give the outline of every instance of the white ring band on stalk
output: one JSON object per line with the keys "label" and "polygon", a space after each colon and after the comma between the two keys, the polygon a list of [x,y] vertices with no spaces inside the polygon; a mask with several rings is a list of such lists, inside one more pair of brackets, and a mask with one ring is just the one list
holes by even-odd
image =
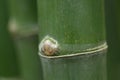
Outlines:
{"label": "white ring band on stalk", "polygon": [[103,44],[102,44],[99,46],[89,49],[88,49],[85,51],[79,53],[73,54],[69,54],[56,56],[48,56],[44,55],[39,52],[39,54],[41,57],[53,59],[51,58],[59,58],[70,57],[74,56],[83,55],[90,54],[103,51],[106,50],[107,50],[108,47],[106,42]]}

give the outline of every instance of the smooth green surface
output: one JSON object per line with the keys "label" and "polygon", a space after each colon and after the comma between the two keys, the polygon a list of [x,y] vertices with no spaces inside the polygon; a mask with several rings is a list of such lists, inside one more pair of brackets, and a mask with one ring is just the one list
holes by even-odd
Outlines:
{"label": "smooth green surface", "polygon": [[15,40],[18,53],[20,65],[21,71],[21,75],[23,78],[23,80],[43,80],[42,77],[42,71],[39,58],[38,55],[38,51],[37,47],[38,43],[38,37],[36,36],[30,36],[32,37],[27,37],[19,38]]}
{"label": "smooth green surface", "polygon": [[105,42],[104,17],[104,0],[66,0],[38,0],[38,8],[39,22],[40,32],[39,37],[40,35],[40,41],[46,36],[52,37],[53,39],[57,40],[60,46],[60,54],[58,55],[70,54],[79,52],[86,51],[86,49],[90,49],[95,47]]}
{"label": "smooth green surface", "polygon": [[33,33],[36,33],[37,28],[38,30],[37,19],[37,13],[36,0],[9,0],[8,3],[10,7],[9,6],[10,15],[10,19],[9,23],[11,27],[12,30],[15,30],[15,34],[19,35],[18,34],[23,36],[25,35],[29,35]]}
{"label": "smooth green surface", "polygon": [[105,50],[98,52],[89,54],[79,55],[70,57],[54,58],[49,58],[41,57],[44,75],[44,80],[107,80],[106,75],[106,53],[105,55],[106,51]]}
{"label": "smooth green surface", "polygon": [[8,16],[7,9],[6,0],[0,0],[0,79],[1,77],[4,78],[15,78],[16,76],[16,79],[19,75],[19,70],[17,61],[14,47],[13,42],[13,41],[10,36],[7,29]]}
{"label": "smooth green surface", "polygon": [[106,0],[106,18],[107,28],[106,26],[107,30],[107,35],[108,47],[109,45],[108,49],[108,53],[107,58],[108,56],[107,60],[108,66],[107,64],[108,68],[107,66],[108,71],[107,69],[108,73],[108,80],[120,80],[120,0]]}
{"label": "smooth green surface", "polygon": [[[39,22],[40,32],[39,34],[40,40],[38,41],[42,42],[39,47],[40,48],[41,48],[43,44],[43,48],[47,46],[46,45],[44,46],[45,39],[46,41],[46,36],[55,42],[55,40],[58,42],[59,46],[59,52],[60,54],[56,56],[47,56],[43,55],[40,51],[40,56],[42,63],[44,80],[107,80],[106,71],[106,50],[100,49],[107,46],[100,47],[105,41],[105,36],[104,7],[104,1],[102,0],[53,0],[38,0],[38,8]],[[85,53],[78,53],[80,52],[88,52],[93,50],[94,52],[90,52],[89,54]],[[50,44],[48,40],[46,43]],[[43,49],[47,51],[47,48]],[[49,52],[49,44],[48,47],[47,45]],[[96,52],[97,49],[98,51]]]}

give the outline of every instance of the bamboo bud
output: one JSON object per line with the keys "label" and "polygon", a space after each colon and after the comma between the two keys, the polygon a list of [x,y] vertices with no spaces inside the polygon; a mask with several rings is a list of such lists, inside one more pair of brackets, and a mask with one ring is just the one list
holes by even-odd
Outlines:
{"label": "bamboo bud", "polygon": [[39,46],[39,48],[40,52],[41,52],[46,55],[51,56],[57,54],[57,53],[59,49],[58,50],[59,47],[58,42],[52,38],[48,36],[44,38],[41,42]]}

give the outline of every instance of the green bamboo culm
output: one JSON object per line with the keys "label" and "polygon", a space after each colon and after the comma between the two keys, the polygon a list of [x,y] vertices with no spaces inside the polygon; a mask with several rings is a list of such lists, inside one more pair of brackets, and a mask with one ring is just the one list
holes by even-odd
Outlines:
{"label": "green bamboo culm", "polygon": [[38,54],[38,47],[37,49],[38,44],[38,40],[37,31],[38,30],[37,19],[36,0],[11,0],[9,1],[10,11],[10,16],[9,25],[9,29],[11,32],[14,38],[14,42],[15,41],[18,54],[20,64],[21,74],[22,78],[25,80],[43,80],[42,77],[42,71],[40,62],[37,52]]}
{"label": "green bamboo culm", "polygon": [[106,11],[105,9],[106,13],[106,22],[107,34],[107,38],[109,49],[108,47],[107,64],[108,62],[107,66],[108,76],[108,80],[120,80],[120,75],[119,77],[120,71],[120,64],[119,66],[120,62],[120,53],[119,55],[120,51],[120,44],[119,46],[120,42],[119,43],[120,39],[120,4],[119,6],[120,1],[118,0],[106,0]]}
{"label": "green bamboo culm", "polygon": [[15,43],[16,42],[18,54],[20,62],[21,71],[21,75],[23,79],[28,80],[42,80],[42,73],[40,61],[38,58],[38,54],[37,56],[38,51],[37,47],[38,43],[38,39],[37,35],[35,35],[33,36],[26,37],[20,38],[16,38],[15,41],[16,39]]}
{"label": "green bamboo culm", "polygon": [[0,41],[0,80],[18,80],[20,78],[19,73],[19,69],[17,59],[16,52],[14,47],[12,38],[11,38],[7,29],[8,17],[7,5],[6,0],[0,0],[0,38],[1,36]]}
{"label": "green bamboo culm", "polygon": [[45,0],[38,0],[38,14],[40,31],[39,35],[39,39],[40,43],[39,46],[39,53],[42,63],[44,80],[107,80],[106,75],[106,52],[107,46],[105,36],[105,30],[104,9],[104,0],[91,0],[93,1],[85,0],[51,0],[53,1]]}
{"label": "green bamboo culm", "polygon": [[[21,1],[17,0],[11,0],[9,1],[10,7],[10,15],[11,15],[10,19],[11,19],[9,23],[11,25],[10,29],[14,35],[18,34],[17,35],[27,36],[31,35],[36,34],[38,29],[37,20],[37,15],[36,4],[36,0],[19,0]],[[16,27],[17,26],[19,27]]]}

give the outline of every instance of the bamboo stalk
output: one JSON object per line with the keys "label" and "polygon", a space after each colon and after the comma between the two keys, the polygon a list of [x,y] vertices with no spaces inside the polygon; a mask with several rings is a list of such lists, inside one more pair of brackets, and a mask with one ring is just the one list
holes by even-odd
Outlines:
{"label": "bamboo stalk", "polygon": [[7,29],[8,17],[8,13],[7,9],[6,0],[0,0],[0,38],[1,36],[0,41],[0,80],[18,80],[20,78],[19,73],[19,69],[16,55],[15,51],[16,52],[13,44],[13,40],[11,38]]}
{"label": "bamboo stalk", "polygon": [[40,54],[39,52],[42,62],[44,80],[106,80],[106,49],[107,47],[105,37],[105,30],[104,9],[104,1],[102,0],[94,0],[90,1],[88,0],[51,0],[53,1],[45,0],[38,0],[38,9],[40,32],[39,37],[40,35],[40,43],[39,48]]}
{"label": "bamboo stalk", "polygon": [[11,25],[10,29],[13,34],[14,35],[25,36],[34,35],[32,34],[37,34],[38,27],[37,22],[37,15],[36,4],[36,0],[21,0],[19,1],[15,0],[11,0],[10,2],[9,0],[10,10],[10,16],[11,14],[10,19],[11,19],[9,23],[9,25]]}
{"label": "bamboo stalk", "polygon": [[108,70],[108,80],[115,80],[113,79],[118,80],[120,80],[120,75],[119,77],[120,71],[120,64],[119,66],[120,60],[120,53],[119,55],[120,50],[119,47],[120,49],[119,43],[120,45],[120,27],[119,29],[120,25],[120,14],[119,16],[120,12],[120,4],[119,6],[120,1],[118,0],[106,0],[106,21],[107,25],[106,23],[107,32],[107,36],[108,46],[109,44],[108,53],[110,53],[106,56],[108,57],[107,60],[108,65],[107,70],[108,68],[107,72]]}
{"label": "bamboo stalk", "polygon": [[37,52],[38,54],[38,48],[37,50],[38,43],[38,39],[37,32],[38,28],[37,23],[37,17],[36,4],[36,0],[11,0],[9,1],[10,9],[10,15],[11,13],[9,24],[10,28],[9,28],[14,38],[16,45],[19,59],[21,71],[21,75],[24,80],[43,80],[42,77],[42,71],[40,62]]}
{"label": "bamboo stalk", "polygon": [[38,44],[38,39],[37,35],[32,35],[34,36],[22,37],[16,38],[15,40],[17,47],[18,54],[20,61],[21,73],[21,77],[22,75],[23,79],[28,80],[42,80],[42,72],[41,68],[40,61],[37,54],[38,52],[37,46]]}

